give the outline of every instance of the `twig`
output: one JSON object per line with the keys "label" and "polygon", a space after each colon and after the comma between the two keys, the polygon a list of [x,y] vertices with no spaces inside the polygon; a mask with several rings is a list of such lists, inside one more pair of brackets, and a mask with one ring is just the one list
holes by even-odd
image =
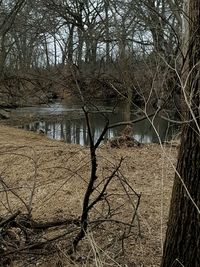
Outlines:
{"label": "twig", "polygon": [[112,124],[109,125],[108,128],[109,129],[125,125],[128,125],[136,123],[144,120],[148,118],[147,117],[149,118],[155,116],[156,113],[157,115],[159,111],[160,112],[161,109],[157,110],[157,111],[141,117],[137,119],[129,121],[124,121]]}
{"label": "twig", "polygon": [[115,170],[112,173],[107,179],[104,186],[102,190],[98,196],[96,198],[88,207],[88,211],[97,203],[102,199],[107,188],[110,182],[115,175],[117,171],[118,171],[121,166],[121,164],[123,160],[123,158],[121,158],[119,163]]}

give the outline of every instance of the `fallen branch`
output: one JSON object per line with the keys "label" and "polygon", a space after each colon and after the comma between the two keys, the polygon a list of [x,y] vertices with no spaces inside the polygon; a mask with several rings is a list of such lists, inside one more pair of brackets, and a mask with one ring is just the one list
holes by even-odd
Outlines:
{"label": "fallen branch", "polygon": [[19,210],[17,211],[13,214],[7,218],[0,222],[0,227],[2,227],[10,222],[15,220],[15,218],[21,213]]}
{"label": "fallen branch", "polygon": [[31,227],[29,228],[34,229],[39,229],[44,230],[49,228],[56,227],[64,225],[69,225],[73,224],[79,226],[80,226],[80,220],[76,219],[62,219],[64,220],[60,220],[49,222],[33,222],[31,223]]}
{"label": "fallen branch", "polygon": [[65,236],[70,233],[67,232],[67,233],[62,234],[55,237],[54,238],[43,241],[37,242],[33,244],[28,245],[23,247],[20,247],[14,250],[9,251],[2,254],[2,256],[6,257],[6,256],[10,255],[23,251],[27,250],[40,249],[42,248],[49,243],[50,243],[59,239]]}

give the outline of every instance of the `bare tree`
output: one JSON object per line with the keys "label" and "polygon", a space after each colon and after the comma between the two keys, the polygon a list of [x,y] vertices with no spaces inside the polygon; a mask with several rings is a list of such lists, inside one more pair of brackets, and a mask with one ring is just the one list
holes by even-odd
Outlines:
{"label": "bare tree", "polygon": [[14,1],[14,2],[9,8],[5,1],[1,1],[0,6],[1,15],[0,28],[0,75],[2,75],[6,59],[11,47],[12,47],[12,40],[9,40],[8,35],[9,32],[13,25],[15,21],[16,17],[26,1],[24,0],[17,0],[19,1]]}

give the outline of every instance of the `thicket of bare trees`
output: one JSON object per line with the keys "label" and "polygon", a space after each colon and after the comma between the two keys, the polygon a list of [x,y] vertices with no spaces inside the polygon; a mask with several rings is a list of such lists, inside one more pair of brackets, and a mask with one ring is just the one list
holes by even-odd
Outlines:
{"label": "thicket of bare trees", "polygon": [[[19,75],[32,73],[40,69],[40,75],[45,76],[47,72],[41,73],[41,69],[55,70],[64,73],[74,72],[79,74],[76,78],[80,80],[80,74],[87,73],[87,75],[98,78],[103,75],[107,79],[111,77],[121,83],[126,95],[131,99],[133,95],[144,93],[146,98],[152,88],[156,97],[162,98],[164,102],[172,95],[176,94],[181,90],[177,85],[177,80],[167,64],[181,68],[181,55],[182,1],[173,1],[169,0],[161,1],[137,1],[129,0],[123,1],[119,0],[111,1],[104,0],[96,1],[91,0],[83,1],[79,0],[73,1],[59,1],[51,0],[34,2],[30,0],[6,1],[0,3],[1,16],[0,47],[0,60],[1,74],[14,73]],[[150,72],[153,68],[156,71],[153,78]],[[112,87],[107,83],[107,89],[112,91]],[[100,82],[100,87],[106,85]]]}
{"label": "thicket of bare trees", "polygon": [[[134,103],[133,98],[135,94],[139,95],[145,104],[145,109],[152,95],[155,103],[159,100],[158,113],[172,97],[179,106],[177,111],[186,111],[188,123],[184,126],[172,198],[170,216],[163,256],[162,266],[199,266],[199,148],[199,48],[199,27],[200,1],[188,1],[190,9],[189,16],[183,8],[183,1],[161,0],[128,0],[124,1],[118,0],[78,0],[74,1],[48,0],[35,1],[29,0],[0,0],[0,96],[7,97],[0,105],[19,105],[17,98],[22,98],[25,90],[32,88],[35,94],[39,94],[38,89],[46,95],[54,83],[59,86],[66,85],[71,78],[83,100],[86,80],[96,78],[100,85],[101,90],[112,90],[127,101],[127,110]],[[107,199],[106,191],[113,178],[117,177],[128,199],[133,195],[137,197],[138,204],[140,198],[121,175],[119,171],[122,159],[99,184],[95,185],[97,177],[96,151],[106,131],[110,127],[107,123],[96,144],[90,132],[90,124],[87,110],[85,110],[88,127],[90,142],[91,175],[85,194],[81,218],[73,221],[58,221],[57,224],[72,224],[76,229],[76,233],[73,237],[68,254],[73,254],[78,244],[86,235],[88,228],[88,219],[90,211],[97,203],[104,202],[108,207],[108,213],[103,214],[105,220],[114,220],[116,224],[120,223],[125,225],[129,235],[132,229],[132,223],[135,218],[138,205],[132,199],[133,215],[130,222],[123,222],[113,219],[111,211],[111,201]],[[26,225],[20,221],[20,228],[26,240],[29,229],[34,230],[38,228],[47,229],[51,228],[52,224],[38,224],[31,220],[31,204],[27,209]],[[0,227],[8,226],[10,222],[19,223],[15,220],[21,213],[17,212],[0,222]],[[182,25],[189,25],[189,36],[188,43],[184,43],[187,32]],[[181,93],[185,103],[180,110]],[[34,243],[33,247],[42,247],[44,243]],[[5,257],[14,252],[3,251]],[[94,222],[96,227],[103,221],[99,220]],[[119,88],[112,82],[116,80],[120,84]],[[126,186],[130,189],[131,193],[127,193]],[[69,78],[66,82],[66,71]],[[96,195],[91,199],[94,190]],[[29,246],[23,249],[33,249]],[[122,85],[123,91],[119,90]],[[131,120],[128,115],[127,121]]]}

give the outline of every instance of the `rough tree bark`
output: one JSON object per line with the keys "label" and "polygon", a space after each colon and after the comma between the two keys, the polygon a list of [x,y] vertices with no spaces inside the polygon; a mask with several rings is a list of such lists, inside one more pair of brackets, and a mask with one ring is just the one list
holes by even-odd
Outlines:
{"label": "rough tree bark", "polygon": [[175,178],[172,195],[170,211],[163,256],[161,267],[176,267],[180,266],[189,267],[200,267],[200,136],[200,120],[199,116],[200,96],[200,74],[199,76],[200,67],[199,63],[200,57],[200,0],[189,0],[189,38],[188,57],[189,71],[191,71],[188,82],[188,91],[186,95],[191,100],[188,106],[188,117],[194,121],[189,124],[184,126],[182,133],[181,145],[178,158],[177,171]]}

